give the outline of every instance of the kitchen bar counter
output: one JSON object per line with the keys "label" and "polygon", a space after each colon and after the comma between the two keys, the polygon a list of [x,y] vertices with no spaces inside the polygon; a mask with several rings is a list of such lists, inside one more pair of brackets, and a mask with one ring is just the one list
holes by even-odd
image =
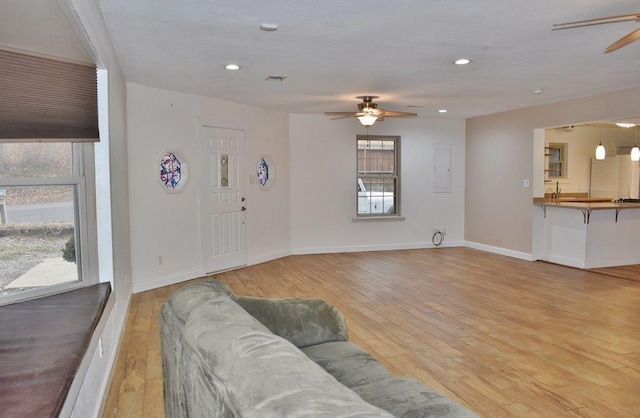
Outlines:
{"label": "kitchen bar counter", "polygon": [[574,267],[585,268],[607,267],[634,264],[640,264],[640,203],[622,203],[594,201],[588,199],[551,201],[542,198],[534,200],[533,205],[540,208],[533,211],[533,248],[534,258]]}
{"label": "kitchen bar counter", "polygon": [[544,215],[546,218],[546,211],[547,207],[577,209],[583,212],[583,222],[587,225],[590,221],[590,215],[593,210],[615,210],[615,222],[617,223],[619,214],[621,210],[630,209],[640,209],[640,203],[618,203],[609,201],[607,202],[597,201],[599,200],[584,201],[587,199],[573,200],[560,200],[556,201],[542,200],[538,200],[534,199],[534,205],[543,207]]}

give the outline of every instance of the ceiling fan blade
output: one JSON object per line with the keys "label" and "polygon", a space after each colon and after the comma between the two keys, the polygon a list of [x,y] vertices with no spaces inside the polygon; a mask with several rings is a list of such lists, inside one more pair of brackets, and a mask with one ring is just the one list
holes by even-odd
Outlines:
{"label": "ceiling fan blade", "polygon": [[357,117],[357,115],[353,114],[347,114],[349,115],[338,116],[330,118],[330,120],[338,120],[342,119],[353,118]]}
{"label": "ceiling fan blade", "polygon": [[580,27],[596,25],[612,23],[628,21],[640,21],[640,13],[633,13],[635,14],[630,14],[607,17],[580,21],[570,22],[558,24],[553,24],[552,30],[559,30]]}
{"label": "ceiling fan blade", "polygon": [[640,29],[637,29],[618,40],[609,46],[605,51],[605,53],[609,53],[617,50],[636,41],[640,39]]}
{"label": "ceiling fan blade", "polygon": [[357,115],[357,112],[325,112],[325,116],[353,116]]}
{"label": "ceiling fan blade", "polygon": [[382,115],[386,117],[413,117],[418,116],[416,115],[418,114],[409,112],[389,111],[383,110]]}

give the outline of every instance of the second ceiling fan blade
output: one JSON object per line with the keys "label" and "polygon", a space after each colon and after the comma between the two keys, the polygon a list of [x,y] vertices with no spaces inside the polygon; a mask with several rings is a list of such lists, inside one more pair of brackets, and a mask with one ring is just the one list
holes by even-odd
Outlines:
{"label": "second ceiling fan blade", "polygon": [[554,24],[552,30],[558,30],[574,28],[579,27],[589,26],[612,23],[628,21],[640,21],[640,13],[635,13],[633,14],[629,14],[623,15],[613,16],[602,18],[592,19],[580,21],[570,22],[558,24]]}
{"label": "second ceiling fan blade", "polygon": [[609,53],[617,50],[636,41],[640,39],[640,28],[634,31],[621,38],[609,46],[605,51],[605,53]]}
{"label": "second ceiling fan blade", "polygon": [[413,117],[418,116],[416,115],[418,114],[409,112],[391,111],[383,111],[383,115],[387,117]]}

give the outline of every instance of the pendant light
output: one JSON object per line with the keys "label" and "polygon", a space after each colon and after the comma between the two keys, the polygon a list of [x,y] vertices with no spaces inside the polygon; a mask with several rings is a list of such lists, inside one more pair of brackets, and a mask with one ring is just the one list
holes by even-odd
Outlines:
{"label": "pendant light", "polygon": [[632,149],[631,150],[631,160],[634,161],[640,161],[640,148],[638,147],[637,140],[637,126],[635,126],[634,131],[634,145]]}
{"label": "pendant light", "polygon": [[605,148],[602,144],[601,138],[602,136],[602,129],[600,126],[600,140],[599,144],[596,149],[595,154],[596,161],[597,160],[604,160],[606,156],[606,152]]}

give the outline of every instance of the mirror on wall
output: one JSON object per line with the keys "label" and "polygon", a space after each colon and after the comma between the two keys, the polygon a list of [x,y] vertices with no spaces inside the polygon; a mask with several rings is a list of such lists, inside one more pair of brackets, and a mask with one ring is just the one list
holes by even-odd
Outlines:
{"label": "mirror on wall", "polygon": [[[640,145],[640,116],[619,121],[580,124],[540,129],[534,133],[534,198],[552,199],[558,196],[565,199],[584,199],[608,201],[623,199],[638,199],[640,194],[640,162],[632,160],[631,155],[634,146]],[[596,148],[601,144],[605,154],[604,159],[596,159]]]}

